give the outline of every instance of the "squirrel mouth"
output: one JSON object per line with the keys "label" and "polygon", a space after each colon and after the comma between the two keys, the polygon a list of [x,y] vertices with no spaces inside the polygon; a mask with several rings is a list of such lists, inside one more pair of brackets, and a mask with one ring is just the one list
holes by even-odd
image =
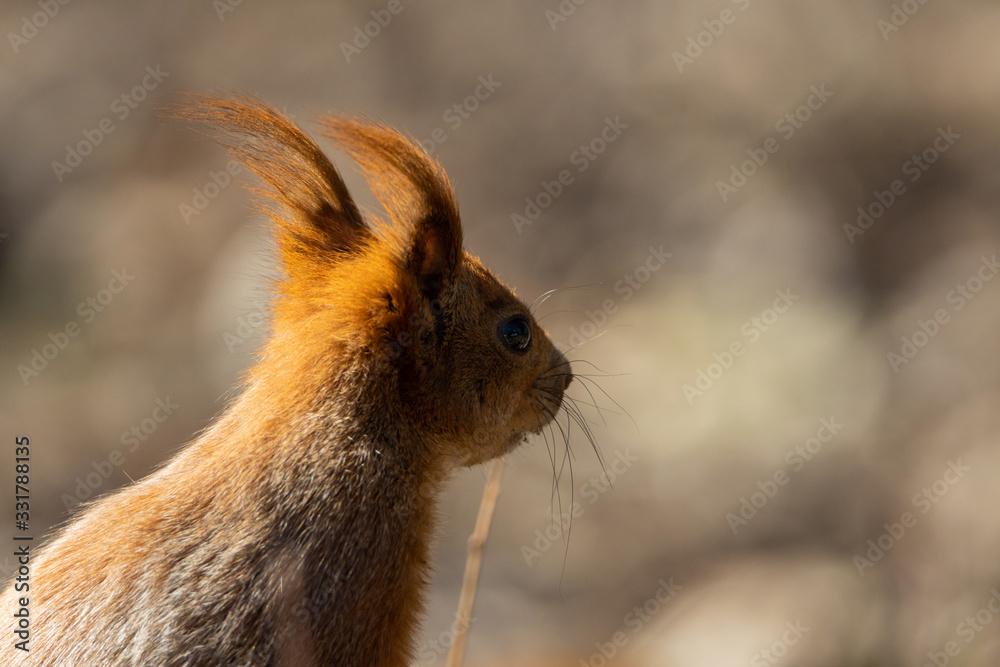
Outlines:
{"label": "squirrel mouth", "polygon": [[557,375],[539,379],[532,388],[529,397],[535,409],[538,425],[529,432],[539,434],[544,427],[555,420],[556,416],[562,408],[565,387],[569,383],[569,379],[565,379],[561,373]]}
{"label": "squirrel mouth", "polygon": [[543,426],[554,420],[556,415],[562,407],[565,391],[574,378],[569,363],[563,354],[554,348],[552,354],[552,362],[547,371],[539,375],[532,387],[531,395],[538,408],[546,418],[541,426]]}

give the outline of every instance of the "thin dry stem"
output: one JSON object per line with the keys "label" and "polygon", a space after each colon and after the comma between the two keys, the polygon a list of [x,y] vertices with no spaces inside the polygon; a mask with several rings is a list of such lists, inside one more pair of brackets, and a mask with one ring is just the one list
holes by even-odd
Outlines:
{"label": "thin dry stem", "polygon": [[483,549],[487,538],[500,489],[505,459],[500,457],[492,462],[483,494],[474,530],[468,540],[467,558],[456,618],[456,635],[447,658],[446,667],[461,667],[462,661],[483,555]]}

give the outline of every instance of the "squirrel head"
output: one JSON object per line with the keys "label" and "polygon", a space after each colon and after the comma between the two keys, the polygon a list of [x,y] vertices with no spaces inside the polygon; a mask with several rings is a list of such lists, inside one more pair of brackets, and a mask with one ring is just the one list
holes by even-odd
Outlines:
{"label": "squirrel head", "polygon": [[265,383],[275,397],[268,409],[288,415],[299,407],[315,411],[318,397],[332,391],[329,387],[349,383],[380,404],[354,405],[352,415],[423,441],[448,466],[472,465],[503,454],[554,419],[572,375],[565,357],[555,348],[526,305],[481,262],[463,250],[461,222],[453,190],[441,166],[412,141],[384,124],[343,116],[325,116],[320,122],[323,133],[356,162],[389,219],[362,216],[334,165],[311,138],[283,113],[254,99],[240,96],[231,99],[203,98],[180,115],[222,129],[231,152],[266,183],[265,197],[270,203],[282,276],[275,284],[272,334],[250,379]]}

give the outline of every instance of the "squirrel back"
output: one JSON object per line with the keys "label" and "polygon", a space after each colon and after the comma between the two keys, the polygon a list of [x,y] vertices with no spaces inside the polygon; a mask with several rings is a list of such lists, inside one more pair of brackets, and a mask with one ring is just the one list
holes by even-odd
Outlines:
{"label": "squirrel back", "polygon": [[[363,217],[330,159],[289,119],[271,107],[247,97],[204,98],[181,117],[220,128],[231,151],[265,182],[282,274],[275,284],[272,331],[240,394],[214,424],[158,472],[91,505],[32,560],[30,652],[0,652],[0,664],[81,665],[403,666],[408,663],[422,606],[438,491],[452,471],[503,455],[553,419],[572,376],[568,365],[515,294],[463,248],[458,207],[444,171],[415,144],[387,126],[352,118],[325,117],[322,131],[356,162],[388,214],[386,222]],[[19,594],[8,588],[0,608],[12,609]],[[7,613],[6,634],[14,628]]]}

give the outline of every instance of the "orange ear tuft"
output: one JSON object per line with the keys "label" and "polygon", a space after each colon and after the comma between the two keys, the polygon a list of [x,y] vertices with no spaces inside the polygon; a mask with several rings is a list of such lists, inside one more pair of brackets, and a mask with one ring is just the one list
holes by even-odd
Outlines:
{"label": "orange ear tuft", "polygon": [[289,118],[270,105],[250,97],[241,95],[226,99],[209,96],[190,96],[191,103],[175,111],[172,115],[177,118],[214,127],[224,134],[222,141],[234,156],[262,179],[271,189],[262,193],[280,205],[282,211],[268,211],[279,227],[279,240],[283,251],[304,259],[357,249],[363,241],[371,239],[372,234],[335,167],[316,144]]}
{"label": "orange ear tuft", "polygon": [[462,249],[462,233],[460,219],[452,188],[442,167],[425,153],[420,146],[386,125],[348,117],[328,116],[321,120],[326,135],[335,141],[339,147],[357,162],[370,187],[387,211],[394,224],[392,235],[399,245],[407,270],[413,275],[424,294],[434,299],[445,284],[449,283],[461,259]]}

